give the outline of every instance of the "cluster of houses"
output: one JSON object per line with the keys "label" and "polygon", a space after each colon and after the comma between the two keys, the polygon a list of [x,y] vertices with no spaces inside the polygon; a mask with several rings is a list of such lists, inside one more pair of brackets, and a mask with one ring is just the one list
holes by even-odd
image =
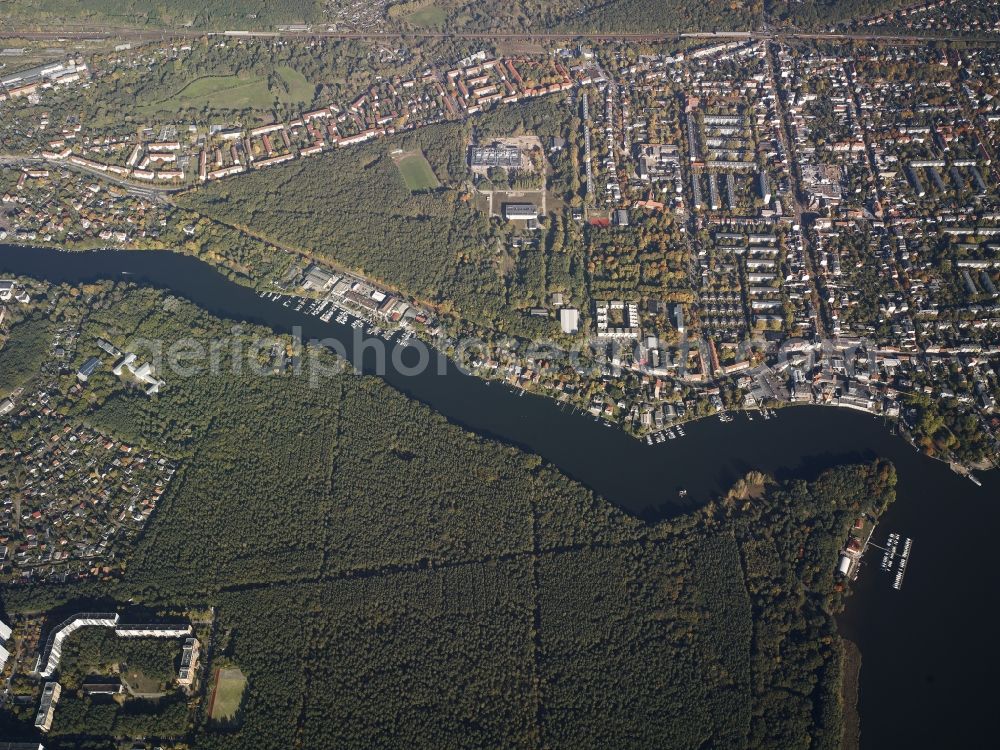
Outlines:
{"label": "cluster of houses", "polygon": [[0,280],[0,302],[6,303],[12,300],[22,304],[28,304],[32,300],[28,290],[13,280]]}
{"label": "cluster of houses", "polygon": [[[612,217],[625,208],[655,212],[671,209],[692,229],[692,262],[700,275],[696,301],[677,305],[681,322],[691,306],[699,325],[687,347],[660,346],[655,330],[643,331],[606,302],[595,307],[596,340],[633,342],[606,353],[605,377],[629,385],[622,405],[603,401],[599,413],[632,414],[641,430],[675,417],[663,408],[674,400],[669,377],[695,387],[693,400],[724,406],[715,380],[729,380],[754,404],[777,401],[824,403],[898,416],[901,374],[927,366],[923,357],[949,356],[952,364],[995,357],[996,294],[1000,264],[1000,208],[994,210],[993,137],[1000,114],[994,74],[1000,62],[993,53],[976,50],[947,54],[914,48],[865,47],[866,72],[919,62],[935,70],[906,77],[866,79],[856,61],[817,49],[791,50],[781,44],[731,42],[672,56],[648,54],[626,60],[610,51],[611,79],[596,98],[581,94],[589,205],[603,203]],[[818,369],[746,360],[746,341],[758,342],[766,354],[787,341],[814,342],[826,336],[846,347],[860,336],[877,341],[888,369],[873,377],[843,371],[836,356]],[[484,369],[567,393],[561,373],[529,362],[508,363],[499,358],[481,361]],[[976,364],[962,396],[989,428],[997,384]],[[488,166],[516,156],[491,147],[473,156]],[[967,299],[957,314],[938,315],[952,292]],[[932,260],[943,241],[953,259],[950,269]],[[944,400],[954,400],[947,387],[941,393],[919,376],[914,380]],[[860,273],[875,273],[876,307],[864,303],[873,281]]]}
{"label": "cluster of houses", "polygon": [[26,168],[21,171],[16,187],[0,195],[0,241],[31,242],[59,242],[65,239],[81,241],[93,240],[116,245],[145,242],[159,237],[166,220],[166,214],[156,202],[115,185],[96,181],[89,175],[72,172],[64,168]]}
{"label": "cluster of houses", "polygon": [[13,73],[0,77],[0,105],[23,98],[36,104],[40,93],[57,86],[65,86],[89,80],[89,72],[86,63],[72,57],[64,61],[48,63]]}
{"label": "cluster of houses", "polygon": [[1000,12],[991,0],[935,0],[905,7],[866,19],[862,25],[866,27],[883,27],[903,29],[909,32],[925,31],[930,32],[994,33],[1000,30]]}
{"label": "cluster of houses", "polygon": [[[289,122],[277,122],[253,127],[212,125],[208,130],[191,125],[183,137],[170,139],[143,133],[123,136],[80,137],[80,123],[67,124],[62,136],[51,141],[41,154],[51,165],[66,165],[84,172],[168,188],[215,180],[317,154],[330,149],[349,146],[440,121],[461,119],[496,106],[569,90],[582,83],[558,56],[491,57],[481,50],[450,69],[430,68],[414,78],[395,77],[377,82],[348,104],[337,103],[304,113]],[[593,79],[585,65],[574,69],[589,82]]]}
{"label": "cluster of houses", "polygon": [[16,449],[6,449],[4,459],[26,468],[23,481],[11,478],[0,481],[0,495],[3,499],[3,531],[0,535],[0,559],[5,581],[57,580],[109,572],[124,545],[128,544],[146,523],[173,476],[177,467],[162,457],[108,437],[88,427],[68,421],[49,407],[46,393],[38,393],[30,397],[5,401],[4,428],[28,431]]}

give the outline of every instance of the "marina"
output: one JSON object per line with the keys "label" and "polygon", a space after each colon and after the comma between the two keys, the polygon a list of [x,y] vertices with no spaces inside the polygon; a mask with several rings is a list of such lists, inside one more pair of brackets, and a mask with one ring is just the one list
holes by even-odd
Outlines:
{"label": "marina", "polygon": [[913,541],[909,538],[901,539],[901,534],[893,532],[889,536],[885,548],[874,544],[870,545],[883,551],[881,562],[881,569],[892,575],[892,586],[896,591],[901,590],[907,566],[909,562]]}

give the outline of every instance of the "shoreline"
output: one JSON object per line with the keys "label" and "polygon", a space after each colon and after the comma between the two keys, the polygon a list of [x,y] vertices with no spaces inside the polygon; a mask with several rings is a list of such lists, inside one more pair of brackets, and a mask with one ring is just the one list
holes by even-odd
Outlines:
{"label": "shoreline", "polygon": [[840,745],[840,750],[859,750],[860,746],[861,723],[860,710],[860,674],[862,666],[862,654],[857,644],[847,638],[841,637],[840,641],[842,662],[841,667],[841,692],[843,719],[843,732]]}
{"label": "shoreline", "polygon": [[[798,406],[835,407],[869,415],[877,420],[881,416],[886,423],[900,424],[902,419],[879,414],[852,404],[839,403],[834,401],[778,401],[768,404],[747,405],[743,404],[672,422],[660,428],[641,432],[628,428],[621,419],[609,419],[603,414],[596,414],[583,403],[578,403],[570,398],[558,398],[557,391],[511,383],[507,377],[491,377],[491,373],[499,375],[499,371],[484,372],[482,367],[465,368],[458,366],[466,374],[487,385],[496,383],[522,395],[526,393],[546,399],[558,407],[563,408],[568,405],[582,416],[593,417],[593,421],[607,427],[616,427],[626,435],[640,442],[655,434],[661,434],[675,427],[689,425],[714,417],[742,412],[752,421],[751,412],[767,409],[776,415],[778,411]],[[233,279],[227,271],[233,271],[224,264],[219,264],[196,254],[177,249],[124,247],[118,248],[67,248],[51,245],[35,243],[31,244],[14,244],[9,247],[20,247],[30,251],[74,253],[78,254],[116,252],[138,255],[149,253],[164,253],[193,259],[230,282],[249,290],[258,291],[260,287],[241,282],[250,281],[246,277]],[[987,460],[965,465],[950,457],[927,454],[920,450],[906,430],[889,430],[893,437],[902,437],[916,452],[950,466],[955,473],[966,478],[972,477],[972,471],[992,471],[998,468]],[[435,351],[454,365],[459,366],[448,353],[448,337],[435,339],[424,331],[410,329],[415,337],[419,338]],[[341,309],[363,322],[368,318],[362,312],[340,305]],[[298,295],[285,292],[288,297],[300,297],[304,301],[314,299],[306,295]],[[368,324],[375,325],[375,321],[369,319]]]}

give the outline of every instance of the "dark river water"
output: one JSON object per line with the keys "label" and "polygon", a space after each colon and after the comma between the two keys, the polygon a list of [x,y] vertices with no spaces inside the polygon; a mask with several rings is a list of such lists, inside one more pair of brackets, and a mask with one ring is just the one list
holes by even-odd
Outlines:
{"label": "dark river water", "polygon": [[[895,462],[899,477],[897,499],[878,527],[872,542],[884,544],[890,531],[915,540],[902,589],[895,591],[871,549],[839,628],[862,649],[861,696],[862,748],[941,745],[952,747],[981,746],[996,702],[1000,652],[991,645],[1000,608],[997,565],[991,556],[1000,532],[1000,472],[980,473],[982,488],[954,474],[943,464],[921,456],[874,417],[844,409],[802,406],[783,410],[772,420],[739,416],[727,425],[712,418],[686,426],[686,437],[651,446],[550,401],[464,375],[447,361],[440,375],[436,364],[420,375],[403,374],[389,366],[385,381],[471,430],[519,445],[537,454],[629,512],[653,520],[701,504],[753,468],[782,477],[811,476],[834,464],[882,456]],[[347,325],[328,323],[267,300],[227,279],[196,258],[168,252],[115,252],[68,253],[0,245],[0,272],[71,283],[104,279],[128,280],[164,288],[219,316],[263,324],[283,334],[300,325],[305,339],[333,337],[342,341],[350,355],[360,336]],[[684,501],[677,496],[681,487],[689,491]]]}

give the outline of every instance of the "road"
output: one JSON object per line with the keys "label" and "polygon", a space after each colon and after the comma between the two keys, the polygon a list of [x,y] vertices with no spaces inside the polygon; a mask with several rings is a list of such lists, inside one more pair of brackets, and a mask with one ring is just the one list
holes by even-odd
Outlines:
{"label": "road", "polygon": [[0,154],[0,166],[13,167],[49,166],[55,168],[66,169],[89,175],[114,184],[137,196],[151,200],[160,201],[166,195],[184,190],[186,186],[178,187],[154,185],[140,185],[110,174],[71,163],[67,161],[57,161],[38,156],[26,154]]}

